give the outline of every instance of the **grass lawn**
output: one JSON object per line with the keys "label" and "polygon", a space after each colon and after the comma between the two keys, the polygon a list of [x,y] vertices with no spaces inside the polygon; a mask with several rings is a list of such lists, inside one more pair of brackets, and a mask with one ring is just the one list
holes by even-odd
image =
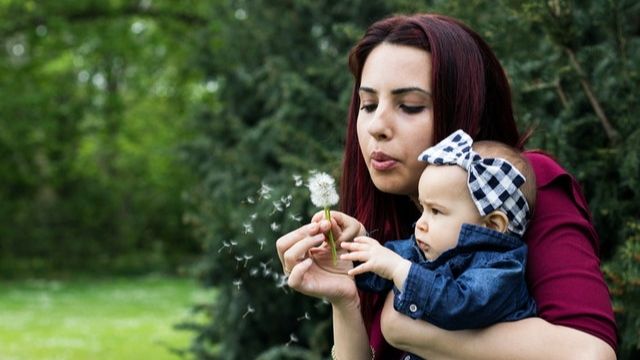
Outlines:
{"label": "grass lawn", "polygon": [[34,280],[0,283],[0,359],[36,360],[41,359],[112,359],[116,360],[139,359],[181,359],[178,355],[171,352],[168,347],[185,348],[189,343],[192,332],[173,330],[173,324],[189,317],[189,306],[212,296],[213,292],[206,292],[198,287],[193,280],[161,277],[145,277],[141,278],[91,279],[60,281],[48,281]]}

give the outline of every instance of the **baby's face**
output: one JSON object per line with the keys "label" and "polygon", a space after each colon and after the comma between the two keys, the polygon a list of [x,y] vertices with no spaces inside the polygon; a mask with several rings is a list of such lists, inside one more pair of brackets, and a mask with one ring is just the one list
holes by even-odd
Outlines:
{"label": "baby's face", "polygon": [[458,237],[463,223],[481,225],[482,218],[471,198],[467,185],[467,172],[457,165],[429,165],[421,175],[419,183],[419,201],[423,211],[421,216],[416,223],[415,232],[417,243],[424,253],[427,259],[433,261],[443,253],[457,245]]}

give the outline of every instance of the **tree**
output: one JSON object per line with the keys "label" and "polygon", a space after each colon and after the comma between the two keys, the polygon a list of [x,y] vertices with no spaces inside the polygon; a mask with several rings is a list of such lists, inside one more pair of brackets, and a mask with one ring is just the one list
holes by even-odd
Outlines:
{"label": "tree", "polygon": [[4,75],[0,81],[2,132],[0,136],[1,168],[0,181],[0,262],[3,274],[28,275],[65,271],[114,269],[145,270],[178,261],[173,255],[194,253],[194,242],[181,222],[182,210],[181,192],[190,181],[186,168],[180,166],[176,144],[187,137],[181,114],[192,96],[187,85],[193,81],[193,71],[182,65],[192,52],[180,37],[188,28],[202,26],[185,9],[157,2],[154,8],[117,2],[65,1],[39,3],[8,0],[2,4],[2,22],[0,36],[7,50],[0,56],[0,66]]}

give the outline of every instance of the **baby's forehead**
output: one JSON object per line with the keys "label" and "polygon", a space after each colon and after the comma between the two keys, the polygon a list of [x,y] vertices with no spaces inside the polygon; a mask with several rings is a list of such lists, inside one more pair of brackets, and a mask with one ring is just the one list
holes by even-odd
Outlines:
{"label": "baby's forehead", "polygon": [[457,165],[437,165],[429,164],[424,170],[420,179],[419,187],[428,190],[436,191],[440,189],[446,189],[451,188],[457,190],[468,191],[467,186],[468,173],[465,169]]}

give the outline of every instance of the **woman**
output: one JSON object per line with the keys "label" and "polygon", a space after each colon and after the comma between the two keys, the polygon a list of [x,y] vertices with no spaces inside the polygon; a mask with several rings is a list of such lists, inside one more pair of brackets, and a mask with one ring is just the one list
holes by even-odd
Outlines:
{"label": "woman", "polygon": [[[540,358],[615,359],[616,329],[607,287],[599,270],[598,242],[585,201],[575,180],[548,156],[538,152],[525,152],[536,172],[538,192],[536,210],[525,239],[528,245],[527,282],[538,307],[538,317],[498,324],[481,330],[446,331],[424,321],[413,320],[396,312],[388,298],[358,292],[351,278],[323,270],[307,256],[309,249],[322,243],[330,224],[316,216],[311,223],[283,236],[277,243],[278,253],[291,288],[308,295],[327,299],[332,303],[335,357],[339,359],[369,359],[373,350],[379,359],[402,359],[403,351],[431,359],[535,359]],[[350,53],[349,62],[355,81],[349,113],[341,192],[342,210],[360,221],[371,235],[381,242],[407,237],[420,213],[413,201],[417,196],[418,180],[425,164],[417,160],[420,152],[460,128],[477,140],[497,140],[521,148],[525,138],[518,133],[513,114],[508,83],[499,63],[486,43],[474,32],[454,19],[438,15],[423,14],[411,16],[396,16],[374,23]],[[352,235],[341,232],[340,215],[332,228],[340,240]]]}

